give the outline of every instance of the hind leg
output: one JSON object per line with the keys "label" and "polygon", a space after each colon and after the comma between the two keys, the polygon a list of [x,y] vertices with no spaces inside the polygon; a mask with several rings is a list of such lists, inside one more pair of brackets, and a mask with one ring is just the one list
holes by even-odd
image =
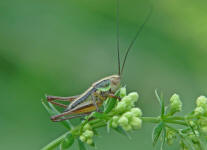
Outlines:
{"label": "hind leg", "polygon": [[56,100],[63,101],[72,101],[78,97],[79,95],[75,96],[66,97],[54,96],[46,96],[47,100],[50,101]]}
{"label": "hind leg", "polygon": [[56,102],[55,101],[55,100],[62,101],[70,101],[70,102],[74,100],[78,97],[78,95],[76,96],[67,97],[53,96],[46,96],[47,101],[58,106],[65,108],[67,108],[67,105]]}
{"label": "hind leg", "polygon": [[[54,122],[58,122],[66,120],[69,120],[74,118],[83,117],[89,115],[91,112],[87,113],[86,113],[74,115],[67,117],[59,116],[55,116],[51,117],[51,120]],[[63,118],[60,118],[61,117]]]}

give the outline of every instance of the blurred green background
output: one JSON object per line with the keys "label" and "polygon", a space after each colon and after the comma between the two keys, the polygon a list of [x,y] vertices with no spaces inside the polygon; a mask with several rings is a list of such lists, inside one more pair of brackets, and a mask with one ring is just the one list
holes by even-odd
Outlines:
{"label": "blurred green background", "polygon": [[[48,114],[44,109],[40,101],[45,94],[65,96],[69,96],[79,94],[89,87],[95,81],[106,76],[117,73],[116,41],[115,0],[105,0],[103,1],[91,0],[84,1],[80,0],[64,0],[60,1],[54,0],[0,0],[0,100],[0,150],[37,150],[59,136],[66,131],[60,124],[51,122]],[[144,29],[129,55],[123,77],[123,84],[126,84],[128,91],[138,91],[140,95],[140,99],[138,104],[142,109],[145,116],[154,116],[159,114],[159,105],[155,100],[154,91],[156,88],[163,91],[166,101],[175,92],[179,93],[184,103],[184,112],[190,112],[194,106],[195,98],[202,94],[206,95],[207,87],[207,18],[207,1],[201,0],[192,1],[186,0],[159,0],[155,1],[141,0],[121,0],[120,5],[120,29],[121,49],[122,55],[133,37],[137,29],[144,20],[149,10],[150,6],[153,2],[154,10],[151,18]],[[152,149],[151,138],[152,125],[144,124],[142,130],[131,133],[132,141],[115,133],[106,134],[105,129],[100,130],[101,136],[95,139],[97,144],[98,150],[112,150],[116,149],[123,150]],[[170,147],[165,149],[178,149],[178,143]],[[78,149],[74,145],[73,149]]]}

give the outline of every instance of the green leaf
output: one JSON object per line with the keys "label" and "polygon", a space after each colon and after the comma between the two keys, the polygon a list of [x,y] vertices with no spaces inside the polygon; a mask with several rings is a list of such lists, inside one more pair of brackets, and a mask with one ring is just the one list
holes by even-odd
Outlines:
{"label": "green leaf", "polygon": [[74,136],[70,134],[68,134],[65,138],[63,142],[62,142],[60,146],[61,148],[61,150],[64,150],[69,148],[73,145],[74,141]]}
{"label": "green leaf", "polygon": [[161,133],[164,126],[164,124],[165,123],[161,122],[157,125],[156,125],[153,131],[152,137],[153,141],[153,146],[155,146],[159,138]]}
{"label": "green leaf", "polygon": [[106,92],[110,90],[111,88],[110,83],[107,87],[102,87],[97,89],[102,92]]}
{"label": "green leaf", "polygon": [[100,135],[96,129],[93,129],[93,131],[95,136],[99,136]]}
{"label": "green leaf", "polygon": [[[106,101],[106,103],[104,103],[104,113],[109,113],[116,105],[118,100],[115,98],[108,98]],[[119,96],[120,90],[118,90],[115,94],[115,96]]]}
{"label": "green leaf", "polygon": [[[50,103],[46,102],[43,100],[42,99],[42,103],[45,108],[51,116],[57,115],[61,113]],[[61,121],[60,123],[69,130],[70,130],[72,125],[70,121],[68,120],[63,120],[65,121]]]}
{"label": "green leaf", "polygon": [[186,136],[184,136],[180,134],[181,138],[182,139],[184,144],[188,147],[189,150],[196,150],[193,143],[191,142],[193,141]]}
{"label": "green leaf", "polygon": [[201,150],[205,150],[205,147],[207,147],[206,137],[205,133],[204,135],[200,132],[199,140],[202,148],[204,148]]}
{"label": "green leaf", "polygon": [[78,139],[77,141],[78,141],[79,150],[86,150],[85,144],[83,142]]}
{"label": "green leaf", "polygon": [[94,142],[91,144],[89,145],[95,149],[97,149],[96,144]]}
{"label": "green leaf", "polygon": [[161,107],[161,117],[163,117],[165,113],[165,107],[163,95],[161,92],[161,104],[162,102]]}
{"label": "green leaf", "polygon": [[55,115],[57,114],[53,111],[52,111],[50,107],[46,104],[47,102],[46,103],[43,99],[41,100],[44,107],[51,116]]}
{"label": "green leaf", "polygon": [[162,94],[160,99],[160,95],[159,97],[157,90],[155,90],[155,95],[161,107],[161,117],[163,117],[165,113],[165,106],[163,97]]}
{"label": "green leaf", "polygon": [[[189,150],[197,150],[196,146],[193,142],[193,141],[187,134],[183,134],[182,131],[178,131],[178,129],[177,132],[180,137],[185,145],[187,146]],[[202,147],[200,147],[199,150],[202,150]],[[175,130],[176,132],[176,129],[174,129]]]}
{"label": "green leaf", "polygon": [[107,115],[103,113],[97,112],[93,112],[90,116],[90,117],[94,117],[100,119],[106,119],[107,117]]}
{"label": "green leaf", "polygon": [[157,90],[155,90],[155,95],[161,107],[162,103],[161,100],[158,94]]}
{"label": "green leaf", "polygon": [[106,104],[104,108],[104,113],[108,113],[116,106],[117,100],[118,99],[113,98],[109,98],[106,100]]}
{"label": "green leaf", "polygon": [[107,133],[110,133],[110,126],[111,122],[109,120],[107,123]]}
{"label": "green leaf", "polygon": [[61,143],[69,133],[70,132],[66,132],[66,133],[54,140],[40,150],[54,150],[54,147],[55,149],[58,145],[62,144]]}
{"label": "green leaf", "polygon": [[166,130],[163,126],[163,128],[162,132],[163,130],[162,134],[163,132],[162,137],[161,150],[164,150],[164,146],[166,141]]}
{"label": "green leaf", "polygon": [[[180,137],[181,141],[180,139],[181,144],[179,145],[186,147],[188,147],[184,149],[193,150],[197,150],[197,148],[195,148],[196,144],[195,146],[192,139],[188,134],[184,134],[185,133],[189,133],[188,130],[189,132],[189,128],[187,128],[183,130],[177,129],[173,127],[166,124],[165,126],[170,129],[177,133],[177,135]],[[201,150],[200,148],[199,150]],[[184,133],[183,132],[184,130]]]}
{"label": "green leaf", "polygon": [[118,128],[111,128],[113,129],[120,134],[121,134],[127,137],[131,140],[131,136],[123,129],[120,127],[116,127]]}

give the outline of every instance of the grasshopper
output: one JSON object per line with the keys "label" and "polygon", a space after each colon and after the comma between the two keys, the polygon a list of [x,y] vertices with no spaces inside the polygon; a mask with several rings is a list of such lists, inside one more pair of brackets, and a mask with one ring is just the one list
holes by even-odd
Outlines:
{"label": "grasshopper", "polygon": [[[81,117],[89,114],[95,111],[99,111],[99,108],[107,98],[111,97],[112,98],[120,99],[119,97],[115,96],[115,92],[119,89],[121,82],[121,77],[128,54],[145,25],[149,19],[152,11],[151,10],[141,26],[139,28],[129,46],[126,51],[124,58],[124,60],[122,65],[121,67],[120,60],[119,39],[119,0],[117,0],[117,10],[116,15],[117,13],[116,19],[117,37],[117,46],[118,66],[118,73],[119,74],[115,75],[108,76],[94,83],[83,93],[79,95],[75,96],[68,97],[50,96],[46,96],[47,100],[51,103],[61,107],[65,108],[64,112],[61,113],[57,115],[51,117],[51,120],[55,122],[61,121],[78,117]],[[66,101],[71,102],[67,105],[61,103],[55,102],[55,100],[62,101]],[[107,90],[100,90],[101,88],[105,88],[108,87],[110,88]]]}

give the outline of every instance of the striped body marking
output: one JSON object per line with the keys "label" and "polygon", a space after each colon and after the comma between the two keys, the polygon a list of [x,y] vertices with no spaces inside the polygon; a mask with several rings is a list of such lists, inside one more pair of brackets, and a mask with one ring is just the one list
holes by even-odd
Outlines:
{"label": "striped body marking", "polygon": [[[69,97],[50,96],[46,96],[49,103],[55,104],[64,108],[66,108],[65,111],[58,115],[52,116],[51,119],[53,121],[62,121],[67,119],[71,119],[77,117],[84,116],[82,115],[87,115],[92,112],[96,110],[98,111],[98,109],[102,104],[104,100],[111,96],[115,96],[114,94],[120,87],[121,77],[123,73],[124,67],[126,63],[127,57],[134,44],[150,17],[152,12],[152,7],[150,7],[150,10],[146,18],[137,31],[134,37],[130,43],[128,47],[124,56],[123,62],[121,65],[120,56],[120,46],[119,41],[120,43],[119,34],[119,0],[117,0],[117,46],[118,66],[118,75],[112,75],[104,78],[92,84],[92,86],[86,90],[83,94],[77,96]],[[68,106],[61,103],[54,102],[53,100],[67,101],[71,102]],[[110,89],[106,88],[108,90],[102,90],[99,88],[104,88],[110,86]],[[70,117],[60,118],[65,116],[67,115],[71,115]]]}
{"label": "striped body marking", "polygon": [[90,97],[88,96],[90,96],[100,88],[106,87],[107,86],[111,84],[111,78],[115,76],[116,76],[118,75],[114,75],[104,78],[103,79],[96,82],[88,89],[81,95],[71,103],[70,104],[68,107],[65,111],[69,111],[76,107],[80,104],[84,102],[86,102],[84,101]]}

